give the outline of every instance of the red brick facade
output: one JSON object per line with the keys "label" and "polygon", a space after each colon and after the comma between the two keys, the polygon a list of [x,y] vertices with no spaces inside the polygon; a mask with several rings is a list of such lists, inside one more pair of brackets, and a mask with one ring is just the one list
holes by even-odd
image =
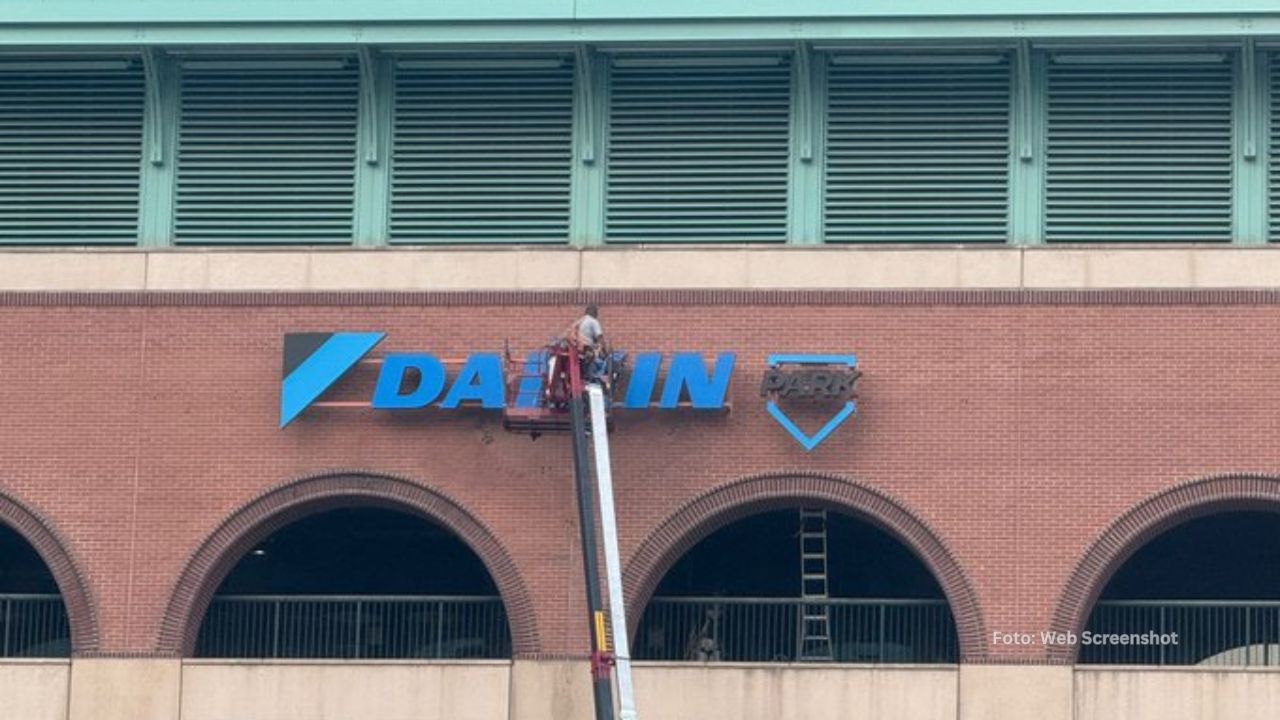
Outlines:
{"label": "red brick facade", "polygon": [[[622,350],[737,352],[731,413],[659,412],[620,418],[612,442],[627,590],[642,600],[683,547],[746,512],[808,501],[856,513],[895,533],[931,567],[951,600],[967,661],[1053,662],[1043,648],[990,647],[990,631],[1035,631],[1077,623],[1112,567],[1153,531],[1210,507],[1275,505],[1280,498],[1280,468],[1280,294],[1265,292],[681,292],[595,292],[607,333]],[[572,319],[585,293],[0,295],[0,519],[28,537],[50,563],[68,600],[78,654],[173,654],[182,651],[217,580],[256,537],[306,511],[344,503],[388,505],[426,514],[458,532],[487,563],[507,602],[518,655],[581,655],[586,642],[568,437],[507,435],[496,413],[471,410],[391,415],[364,410],[311,409],[286,429],[277,429],[282,334],[295,331],[380,330],[389,334],[377,352],[424,349],[444,356],[538,346]],[[857,352],[862,369],[859,415],[808,454],[767,416],[756,390],[767,353]],[[351,381],[365,394],[371,386],[360,370]]]}

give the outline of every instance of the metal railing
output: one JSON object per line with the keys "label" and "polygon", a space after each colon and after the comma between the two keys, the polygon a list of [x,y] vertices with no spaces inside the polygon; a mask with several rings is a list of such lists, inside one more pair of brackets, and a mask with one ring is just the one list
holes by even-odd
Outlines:
{"label": "metal railing", "polygon": [[510,633],[502,601],[499,597],[417,596],[224,595],[214,596],[197,636],[196,657],[215,658],[451,659],[508,658],[511,652]]}
{"label": "metal railing", "polygon": [[0,594],[0,658],[45,657],[66,657],[70,656],[69,624],[65,606],[60,596],[56,594]]}
{"label": "metal railing", "polygon": [[633,656],[639,660],[753,662],[797,662],[804,642],[800,626],[803,610],[824,606],[829,610],[832,661],[852,663],[954,663],[958,661],[957,636],[953,617],[945,600],[917,599],[832,599],[821,601],[780,598],[729,598],[659,597],[652,599],[642,615],[633,646]]}
{"label": "metal railing", "polygon": [[1172,600],[1113,600],[1097,602],[1083,634],[1075,641],[1079,643],[1078,662],[1089,664],[1203,665],[1226,666],[1280,666],[1280,601]]}

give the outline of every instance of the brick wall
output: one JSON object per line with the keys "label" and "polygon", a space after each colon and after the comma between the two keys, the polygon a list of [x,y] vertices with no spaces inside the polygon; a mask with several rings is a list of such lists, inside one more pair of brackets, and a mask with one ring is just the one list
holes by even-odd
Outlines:
{"label": "brick wall", "polygon": [[[620,418],[612,441],[624,562],[670,516],[698,496],[748,475],[805,471],[849,478],[892,497],[935,533],[972,585],[986,630],[1047,630],[1073,567],[1108,524],[1154,492],[1194,478],[1227,473],[1280,473],[1280,343],[1280,295],[1188,293],[999,293],[599,293],[605,329],[618,349],[737,351],[732,413],[699,415],[688,411]],[[382,330],[390,334],[377,351],[422,350],[448,355],[535,347],[575,318],[577,295],[510,293],[440,296],[344,295],[282,300],[250,295],[136,296],[0,295],[0,490],[45,518],[66,544],[96,606],[102,653],[155,653],[165,608],[188,559],[229,515],[275,485],[340,467],[411,477],[453,499],[492,531],[514,561],[532,599],[540,655],[582,654],[586,641],[568,437],[506,435],[496,413],[428,411],[399,417],[365,410],[310,410],[286,429],[277,429],[282,334],[295,331]],[[863,370],[858,417],[808,454],[767,416],[756,390],[766,354],[778,352],[857,352]],[[1043,660],[1043,648],[983,648],[984,660]]]}

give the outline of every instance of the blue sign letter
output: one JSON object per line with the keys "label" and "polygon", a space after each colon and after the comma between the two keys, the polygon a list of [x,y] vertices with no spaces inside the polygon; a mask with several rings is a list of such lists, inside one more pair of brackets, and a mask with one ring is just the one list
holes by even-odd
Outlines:
{"label": "blue sign letter", "polygon": [[547,354],[545,350],[529,352],[524,363],[523,374],[520,379],[514,405],[518,408],[535,408],[540,407],[542,402],[543,378],[547,361]]}
{"label": "blue sign letter", "polygon": [[[433,356],[424,354],[391,354],[386,357],[373,394],[371,406],[378,409],[411,409],[425,407],[437,397],[443,388],[445,380],[445,369],[439,360]],[[406,371],[410,368],[418,369],[420,377],[417,387],[407,394],[400,393]]]}
{"label": "blue sign letter", "polygon": [[498,354],[474,354],[469,357],[441,405],[445,409],[455,409],[462,401],[479,400],[485,409],[500,409],[505,407],[502,362]]}
{"label": "blue sign letter", "polygon": [[661,361],[661,354],[654,352],[644,352],[636,355],[634,364],[628,383],[623,407],[630,409],[644,409],[648,408],[656,383]]}
{"label": "blue sign letter", "polygon": [[696,353],[679,353],[674,356],[667,377],[659,407],[667,409],[676,407],[683,390],[687,390],[693,409],[717,409],[722,407],[734,364],[735,357],[734,353],[722,353],[717,356],[714,370],[711,378],[707,378],[701,356]]}

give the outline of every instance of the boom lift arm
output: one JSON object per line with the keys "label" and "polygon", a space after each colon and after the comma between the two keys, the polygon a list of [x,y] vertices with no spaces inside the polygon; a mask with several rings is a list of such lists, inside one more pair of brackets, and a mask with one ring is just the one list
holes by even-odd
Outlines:
{"label": "boom lift arm", "polygon": [[[575,480],[591,643],[591,671],[596,720],[614,720],[611,668],[617,663],[621,720],[636,720],[622,590],[607,434],[609,403],[600,384],[585,382],[580,349],[572,338],[566,338],[550,343],[536,359],[518,366],[508,355],[508,369],[520,371],[511,373],[504,426],[509,430],[528,432],[535,438],[544,432],[569,432],[572,437]],[[610,623],[606,623],[600,588],[592,488],[593,478],[588,456],[588,443],[594,446],[610,604]],[[608,389],[616,388],[622,356],[609,354],[604,368]],[[608,625],[612,626],[616,655],[610,652]],[[590,401],[590,427],[586,417]]]}

